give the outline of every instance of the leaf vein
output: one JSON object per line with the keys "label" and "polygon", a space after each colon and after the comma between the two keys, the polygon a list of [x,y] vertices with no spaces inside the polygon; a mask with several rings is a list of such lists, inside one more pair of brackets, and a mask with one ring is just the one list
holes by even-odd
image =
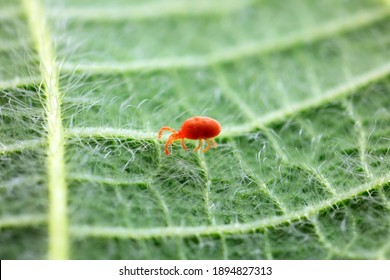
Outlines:
{"label": "leaf vein", "polygon": [[61,94],[59,90],[59,79],[58,72],[51,36],[45,22],[46,16],[41,3],[37,0],[24,0],[23,3],[26,15],[28,19],[31,32],[34,40],[41,64],[40,68],[43,80],[44,87],[43,91],[46,97],[45,108],[47,117],[46,122],[48,148],[47,149],[47,166],[48,178],[49,200],[49,258],[54,259],[67,259],[69,252],[68,221],[67,220],[67,191],[65,179],[64,146],[64,140],[61,116]]}
{"label": "leaf vein", "polygon": [[384,177],[376,179],[369,183],[363,184],[357,187],[313,205],[308,206],[299,211],[291,212],[285,215],[276,217],[272,217],[248,223],[240,224],[241,223],[210,226],[177,226],[173,227],[141,229],[133,229],[121,227],[100,227],[84,225],[75,225],[71,226],[71,233],[76,237],[83,237],[90,236],[104,238],[146,239],[153,238],[176,237],[187,237],[205,235],[214,235],[219,233],[228,234],[247,233],[268,228],[280,226],[287,223],[291,223],[298,220],[309,218],[323,211],[328,210],[337,205],[346,201],[354,198],[362,193],[379,188],[390,183],[390,174]]}
{"label": "leaf vein", "polygon": [[385,18],[389,15],[390,9],[382,9],[384,8],[370,11],[365,11],[351,17],[340,20],[333,21],[311,30],[295,34],[289,35],[282,39],[268,42],[251,42],[226,50],[201,56],[190,56],[179,58],[164,58],[145,60],[141,60],[132,62],[114,63],[109,64],[101,63],[77,63],[65,62],[62,67],[62,70],[70,72],[78,71],[93,73],[141,72],[168,69],[193,68],[204,67],[238,60],[246,57],[257,56],[264,54],[285,50],[295,46],[318,41],[372,24]]}

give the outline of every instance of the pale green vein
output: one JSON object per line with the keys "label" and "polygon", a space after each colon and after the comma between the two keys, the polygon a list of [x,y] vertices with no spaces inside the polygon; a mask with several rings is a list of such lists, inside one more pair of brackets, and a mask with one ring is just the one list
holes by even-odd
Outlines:
{"label": "pale green vein", "polygon": [[148,183],[147,185],[148,187],[157,199],[161,207],[162,211],[164,215],[165,223],[167,226],[171,226],[172,224],[172,220],[169,214],[169,210],[168,206],[164,200],[160,192],[154,187],[152,183]]}
{"label": "pale green vein", "polygon": [[367,136],[362,124],[362,122],[360,118],[356,113],[353,108],[351,103],[347,101],[344,100],[342,103],[347,112],[355,124],[355,130],[357,131],[358,135],[359,156],[362,166],[367,178],[372,178],[373,176],[369,168],[369,166],[366,155],[367,148]]}
{"label": "pale green vein", "polygon": [[69,173],[66,178],[67,180],[72,181],[88,182],[93,183],[107,185],[119,186],[122,185],[148,185],[150,181],[146,178],[142,177],[135,177],[133,176],[129,178],[111,178],[106,176],[104,177],[91,174],[73,173]]}
{"label": "pale green vein", "polygon": [[[346,211],[349,215],[350,219],[350,230],[352,233],[352,234],[349,238],[348,242],[345,247],[345,250],[349,250],[356,242],[358,237],[357,225],[357,219],[360,219],[360,217],[359,217],[356,219],[354,215],[351,213],[350,213],[349,209],[346,209]],[[378,189],[383,189],[384,186],[383,186]]]}
{"label": "pale green vein", "polygon": [[154,132],[145,132],[138,130],[122,129],[118,128],[102,127],[84,127],[86,128],[80,127],[82,128],[70,128],[65,131],[65,136],[68,138],[87,138],[91,137],[95,138],[99,138],[99,137],[107,139],[115,138],[134,139],[140,140],[145,139],[145,140],[149,139],[153,139],[157,138],[158,131]]}
{"label": "pale green vein", "polygon": [[[215,219],[210,206],[210,197],[211,181],[208,167],[207,166],[204,155],[199,153],[201,152],[199,151],[198,150],[197,154],[199,165],[204,174],[206,182],[205,183],[205,187],[203,193],[203,199],[207,216],[208,221],[211,225],[215,224]],[[178,94],[183,97],[185,107],[186,111],[190,111],[191,105],[188,100],[188,98],[185,98],[184,94],[185,90],[185,87],[182,82],[181,79],[178,78],[177,71],[173,71],[173,76],[175,79],[178,89]]]}
{"label": "pale green vein", "polygon": [[285,151],[285,147],[279,144],[280,138],[274,131],[266,126],[259,125],[259,129],[263,132],[275,153],[278,159],[280,159],[283,163],[288,164],[289,162],[289,158],[286,152]]}
{"label": "pale green vein", "polygon": [[148,184],[147,185],[151,191],[158,200],[164,214],[165,222],[167,226],[171,226],[172,224],[172,220],[170,215],[168,206],[164,200],[162,195],[154,185],[153,183],[155,178],[159,172],[161,168],[162,162],[162,153],[159,145],[157,141],[153,141],[154,147],[157,152],[157,156],[156,157],[158,161],[158,167],[153,173],[148,180]]}
{"label": "pale green vein", "polygon": [[[222,123],[223,129],[218,138],[229,138],[243,135],[256,130],[287,119],[291,116],[316,108],[354,94],[357,90],[377,81],[384,79],[390,74],[390,62],[347,81],[345,83],[324,92],[322,96],[318,96],[296,103],[259,117],[254,121],[234,126],[227,126]],[[95,138],[99,137],[108,139],[117,138],[135,139],[139,140],[154,139],[157,137],[157,132],[135,130],[103,127],[84,127],[79,128],[73,128],[67,129],[65,135],[69,138]]]}
{"label": "pale green vein", "polygon": [[[385,192],[384,191],[382,187],[379,191],[380,197],[381,197],[383,206],[390,212],[390,201],[386,196]],[[390,216],[389,217],[390,219]]]}
{"label": "pale green vein", "polygon": [[50,13],[50,17],[57,19],[75,19],[78,21],[96,21],[100,22],[105,21],[142,20],[174,16],[194,16],[198,15],[202,16],[209,15],[223,15],[244,7],[253,2],[253,0],[243,0],[239,1],[233,0],[225,0],[222,6],[218,1],[201,0],[193,1],[189,1],[173,0],[175,1],[161,2],[155,2],[137,5],[119,5],[115,7],[111,6],[101,6],[95,5],[91,7],[65,7],[51,9]]}
{"label": "pale green vein", "polygon": [[32,140],[26,140],[7,145],[5,145],[0,142],[0,155],[2,154],[6,154],[18,152],[21,152],[25,150],[32,150],[38,147],[44,145],[45,141],[41,139],[36,139]]}
{"label": "pale green vein", "polygon": [[[387,225],[389,229],[390,227],[390,201],[387,197],[385,193],[383,188],[380,188],[379,190],[379,194],[382,200],[383,204],[387,211]],[[377,255],[377,259],[384,259],[382,260],[388,259],[388,256],[390,252],[390,239],[388,239],[388,241],[378,250]],[[390,230],[389,232],[388,236],[390,234]],[[385,214],[382,215],[385,216]]]}
{"label": "pale green vein", "polygon": [[[147,185],[150,190],[157,199],[161,207],[165,221],[165,224],[170,228],[173,224],[172,220],[170,215],[168,206],[160,192],[157,189],[152,183],[150,179],[150,183]],[[177,239],[175,240],[178,250],[178,254],[181,260],[182,259],[186,259],[185,252],[183,245],[182,239]],[[156,146],[159,148],[157,144]]]}
{"label": "pale green vein", "polygon": [[[333,195],[336,195],[336,190],[334,186],[329,182],[319,169],[320,168],[315,168],[306,163],[299,163],[301,162],[294,163],[294,160],[293,160],[289,157],[286,156],[282,158],[282,162],[287,165],[289,166],[293,166],[304,171],[307,175],[316,180],[317,180],[326,191]],[[282,150],[279,147],[278,151]]]}
{"label": "pale green vein", "polygon": [[[222,94],[236,104],[240,110],[252,123],[257,121],[258,116],[240,97],[237,93],[232,90],[226,78],[216,66],[215,72],[217,76],[217,80],[222,89]],[[276,139],[272,134],[269,128],[268,128],[260,124],[257,128],[261,129],[268,139],[270,143],[279,156],[285,161],[286,157],[284,153],[277,143]]]}
{"label": "pale green vein", "polygon": [[364,184],[317,203],[306,207],[301,210],[288,213],[284,215],[271,217],[248,223],[224,224],[226,225],[203,226],[183,227],[179,226],[173,227],[164,227],[144,229],[136,229],[120,227],[103,227],[91,226],[75,225],[71,227],[71,231],[74,236],[83,237],[89,236],[105,238],[120,238],[143,239],[153,238],[176,237],[185,237],[206,235],[227,234],[249,233],[258,230],[275,227],[294,222],[295,221],[310,218],[319,213],[328,210],[345,201],[352,199],[364,193],[381,187],[390,183],[390,174],[385,177],[376,179],[369,183]]}
{"label": "pale green vein", "polygon": [[334,255],[339,256],[337,257],[356,259],[373,259],[376,257],[372,253],[363,251],[361,254],[357,254],[352,252],[347,251],[346,249],[342,249],[336,246],[329,242],[325,235],[324,235],[320,225],[316,216],[309,220],[312,224],[314,228],[315,232],[318,237],[319,242],[329,251]]}
{"label": "pale green vein", "polygon": [[176,91],[180,97],[180,105],[186,109],[181,111],[183,111],[182,114],[187,114],[191,112],[192,104],[191,104],[189,99],[187,95],[186,97],[186,85],[182,83],[184,82],[179,78],[178,73],[178,71],[174,70],[170,70],[172,71],[169,71],[174,79],[174,83],[176,86]]}
{"label": "pale green vein", "polygon": [[[331,184],[324,174],[320,171],[321,166],[312,166],[309,164],[305,162],[299,164],[299,166],[309,174],[319,181],[325,189],[333,195],[335,195],[336,191],[335,187]],[[309,134],[312,138],[316,138],[317,136],[315,132],[309,127],[299,118],[295,120],[298,121],[296,122],[306,129],[305,130],[309,133]]]}
{"label": "pale green vein", "polygon": [[0,81],[0,90],[14,89],[17,88],[25,86],[31,86],[40,83],[40,79],[37,77],[18,77],[11,80],[5,81]]}
{"label": "pale green vein", "polygon": [[[210,204],[210,197],[211,181],[207,165],[203,154],[200,155],[200,150],[197,155],[199,162],[199,166],[203,172],[205,177],[206,182],[205,183],[205,187],[203,191],[203,196],[204,206],[207,217],[209,224],[214,225],[215,223],[215,218],[211,209]],[[183,97],[185,111],[190,111],[191,105],[188,100],[184,95],[185,87],[182,82],[178,77],[177,71],[172,70],[172,75],[175,79],[178,90],[177,91],[179,95]],[[159,158],[161,158],[161,149],[159,149]],[[179,245],[182,245],[182,239],[181,242]],[[182,249],[182,246],[178,247]]]}
{"label": "pale green vein", "polygon": [[277,135],[271,130],[271,131],[266,127],[260,127],[269,141],[277,156],[286,165],[290,166],[294,166],[302,170],[310,176],[316,179],[322,186],[327,191],[335,196],[336,192],[335,189],[325,177],[318,169],[312,167],[306,163],[302,163],[292,159],[284,150],[284,149],[279,143],[279,139]]}
{"label": "pale green vein", "polygon": [[[203,193],[203,199],[207,216],[207,219],[210,224],[215,224],[215,219],[210,206],[210,195],[211,181],[210,176],[206,162],[203,154],[200,154],[200,151],[197,152],[197,156],[199,163],[199,165],[204,174],[205,180],[206,180]],[[171,71],[173,72],[173,76],[175,79],[178,90],[178,94],[183,97],[185,107],[186,111],[190,111],[191,105],[188,100],[184,95],[185,89],[185,87],[181,81],[178,77],[176,71]]]}
{"label": "pale green vein", "polygon": [[[153,141],[154,146],[157,152],[158,167],[155,172],[151,175],[147,185],[150,190],[157,199],[162,209],[165,221],[165,224],[169,227],[173,226],[173,221],[172,221],[168,206],[159,190],[157,189],[153,183],[156,176],[159,172],[161,168],[162,164],[162,151],[157,141]],[[187,259],[186,257],[182,239],[177,239],[175,240],[178,250],[178,254],[181,260],[182,259]]]}
{"label": "pale green vein", "polygon": [[276,205],[284,214],[288,213],[286,205],[273,193],[273,191],[268,188],[265,182],[260,179],[255,173],[253,169],[249,167],[249,166],[245,161],[239,152],[239,150],[235,142],[233,141],[229,141],[229,144],[232,146],[233,150],[233,154],[237,160],[240,164],[242,169],[245,174],[250,176],[261,192],[263,193],[273,201]]}
{"label": "pale green vein", "polygon": [[65,179],[64,146],[64,141],[63,130],[61,120],[61,94],[59,91],[59,79],[57,65],[55,59],[55,55],[50,34],[45,21],[46,15],[39,0],[24,0],[23,3],[29,24],[39,57],[41,74],[43,79],[44,93],[46,98],[45,107],[47,118],[46,123],[48,148],[47,149],[47,165],[48,179],[49,201],[49,250],[48,254],[50,259],[67,259],[69,255],[68,220],[67,215],[67,191]]}
{"label": "pale green vein", "polygon": [[390,62],[363,74],[355,77],[346,81],[345,83],[324,92],[322,96],[318,96],[305,100],[303,100],[298,103],[292,104],[287,108],[283,108],[259,117],[256,121],[240,125],[224,128],[221,134],[221,137],[230,137],[242,135],[258,128],[282,121],[293,115],[316,108],[343,98],[353,94],[360,88],[362,88],[372,83],[385,78],[390,75]]}
{"label": "pale green vein", "polygon": [[[256,122],[257,117],[254,111],[245,103],[240,99],[238,94],[232,91],[230,87],[228,82],[224,76],[219,73],[218,69],[216,70],[218,82],[222,89],[224,90],[221,92],[239,107],[241,112],[243,112],[252,122]],[[258,127],[265,135],[268,141],[272,147],[275,151],[277,156],[286,164],[292,165],[288,156],[283,147],[280,146],[278,136],[270,129],[266,126],[259,124]],[[331,185],[325,180],[323,176],[318,174],[318,172],[314,169],[303,164],[299,167],[316,178],[323,184],[325,188],[333,194],[335,194],[335,192]],[[275,200],[277,204],[282,210],[282,211],[286,212],[286,208],[278,200],[273,194],[269,192],[263,182],[257,182],[258,185],[263,187],[267,193],[271,198]],[[240,162],[244,162],[240,157],[239,159]],[[235,152],[236,156],[237,158],[237,152]]]}
{"label": "pale green vein", "polygon": [[191,68],[203,67],[231,61],[239,60],[246,57],[280,51],[299,45],[320,40],[357,29],[377,22],[387,17],[390,13],[390,9],[384,8],[361,12],[353,16],[333,21],[313,29],[309,29],[299,33],[288,35],[282,38],[272,41],[266,42],[249,42],[226,50],[218,50],[218,52],[202,56],[192,56],[177,58],[163,58],[120,63],[117,62],[108,64],[100,63],[90,63],[86,64],[80,63],[63,63],[62,70],[71,72],[76,71],[95,73],[139,72],[166,69]]}
{"label": "pale green vein", "polygon": [[204,173],[205,178],[206,182],[205,187],[203,193],[203,198],[207,215],[208,220],[211,225],[215,225],[215,218],[212,212],[210,205],[210,197],[211,181],[209,172],[204,156],[204,154],[199,151],[198,150],[197,155],[199,160],[199,164],[201,168],[201,169]]}
{"label": "pale green vein", "polygon": [[268,229],[265,229],[264,232],[263,237],[264,235],[264,251],[266,259],[270,260],[274,259],[272,253],[271,245],[269,239],[269,234]]}
{"label": "pale green vein", "polygon": [[[390,252],[390,239],[388,239],[388,241],[382,246],[378,250],[376,254],[376,259],[388,260],[389,257],[388,256]],[[389,215],[387,215],[387,219],[388,227],[390,227],[390,222]],[[389,210],[389,206],[387,204],[387,210]],[[389,234],[388,235],[389,237]]]}
{"label": "pale green vein", "polygon": [[219,86],[220,86],[222,90],[222,94],[233,102],[248,119],[253,122],[253,121],[257,119],[257,116],[253,111],[240,97],[237,93],[233,91],[229,84],[225,75],[223,75],[223,71],[219,68],[214,66],[214,70],[217,78],[217,82]]}
{"label": "pale green vein", "polygon": [[319,169],[320,168],[315,168],[307,164],[299,164],[298,167],[303,169],[307,174],[315,178],[327,191],[333,195],[336,195],[336,191],[334,187],[326,178]]}
{"label": "pale green vein", "polygon": [[277,71],[272,71],[273,67],[271,64],[272,57],[263,57],[260,62],[264,64],[264,67],[262,67],[263,71],[263,75],[266,76],[269,83],[274,94],[278,96],[279,104],[282,104],[282,107],[288,107],[291,102],[290,99],[290,95],[288,91],[285,87],[285,84],[282,78],[281,80]]}
{"label": "pale green vein", "polygon": [[300,51],[299,52],[295,51],[294,56],[304,67],[305,76],[307,77],[307,81],[309,82],[310,88],[309,92],[315,95],[321,95],[322,91],[319,80],[320,78],[316,72],[313,68],[313,65],[309,62],[307,60],[305,56],[305,53]]}
{"label": "pale green vein", "polygon": [[229,259],[228,255],[229,256],[228,246],[227,245],[225,236],[221,233],[219,233],[220,240],[221,244],[222,254],[223,257],[222,258],[223,260],[227,260]]}
{"label": "pale green vein", "polygon": [[0,229],[4,228],[25,227],[38,225],[42,224],[46,224],[48,218],[46,214],[25,214],[21,215],[13,216],[8,216],[0,217]]}

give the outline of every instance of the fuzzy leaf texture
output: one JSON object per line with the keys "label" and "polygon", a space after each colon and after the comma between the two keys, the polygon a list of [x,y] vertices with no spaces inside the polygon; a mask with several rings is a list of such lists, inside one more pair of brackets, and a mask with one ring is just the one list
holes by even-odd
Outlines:
{"label": "fuzzy leaf texture", "polygon": [[[0,0],[0,259],[390,259],[390,3],[384,0],[305,0],[283,1],[266,0],[222,1],[148,0],[144,1],[58,0]],[[166,138],[157,140],[157,132],[164,125],[178,130],[182,122],[195,115],[209,116],[219,121],[224,129],[216,139],[219,146],[204,153],[183,150],[179,143],[175,143],[168,158],[163,150]],[[195,148],[197,141],[185,140],[188,148]]]}

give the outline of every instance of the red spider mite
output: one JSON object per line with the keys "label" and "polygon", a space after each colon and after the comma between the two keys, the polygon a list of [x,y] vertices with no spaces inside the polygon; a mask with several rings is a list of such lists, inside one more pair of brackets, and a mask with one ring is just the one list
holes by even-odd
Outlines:
{"label": "red spider mite", "polygon": [[184,142],[185,138],[193,140],[199,140],[199,145],[193,150],[195,151],[200,150],[203,140],[206,140],[207,144],[206,148],[202,150],[203,153],[210,149],[212,143],[214,148],[218,145],[217,144],[214,139],[221,131],[221,126],[219,122],[211,118],[207,117],[199,116],[195,116],[184,121],[180,130],[176,131],[169,127],[165,126],[161,128],[158,134],[158,140],[162,137],[163,132],[167,130],[174,134],[171,134],[166,143],[164,148],[166,155],[169,155],[169,151],[168,149],[172,142],[176,140],[181,139],[181,145],[187,152],[187,148]]}

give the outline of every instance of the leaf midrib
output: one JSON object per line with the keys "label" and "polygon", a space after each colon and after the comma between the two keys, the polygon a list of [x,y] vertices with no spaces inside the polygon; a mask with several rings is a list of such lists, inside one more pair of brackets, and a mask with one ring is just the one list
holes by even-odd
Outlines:
{"label": "leaf midrib", "polygon": [[42,4],[37,0],[24,0],[23,3],[28,20],[30,29],[40,61],[40,69],[44,87],[43,92],[46,99],[44,103],[46,114],[47,146],[47,168],[49,199],[49,213],[48,217],[49,225],[49,249],[48,253],[50,259],[69,259],[69,239],[67,211],[67,190],[65,178],[64,145],[65,139],[64,139],[61,115],[61,94],[59,90],[59,78],[57,64],[55,60],[55,54],[50,33],[46,24],[46,17]]}

